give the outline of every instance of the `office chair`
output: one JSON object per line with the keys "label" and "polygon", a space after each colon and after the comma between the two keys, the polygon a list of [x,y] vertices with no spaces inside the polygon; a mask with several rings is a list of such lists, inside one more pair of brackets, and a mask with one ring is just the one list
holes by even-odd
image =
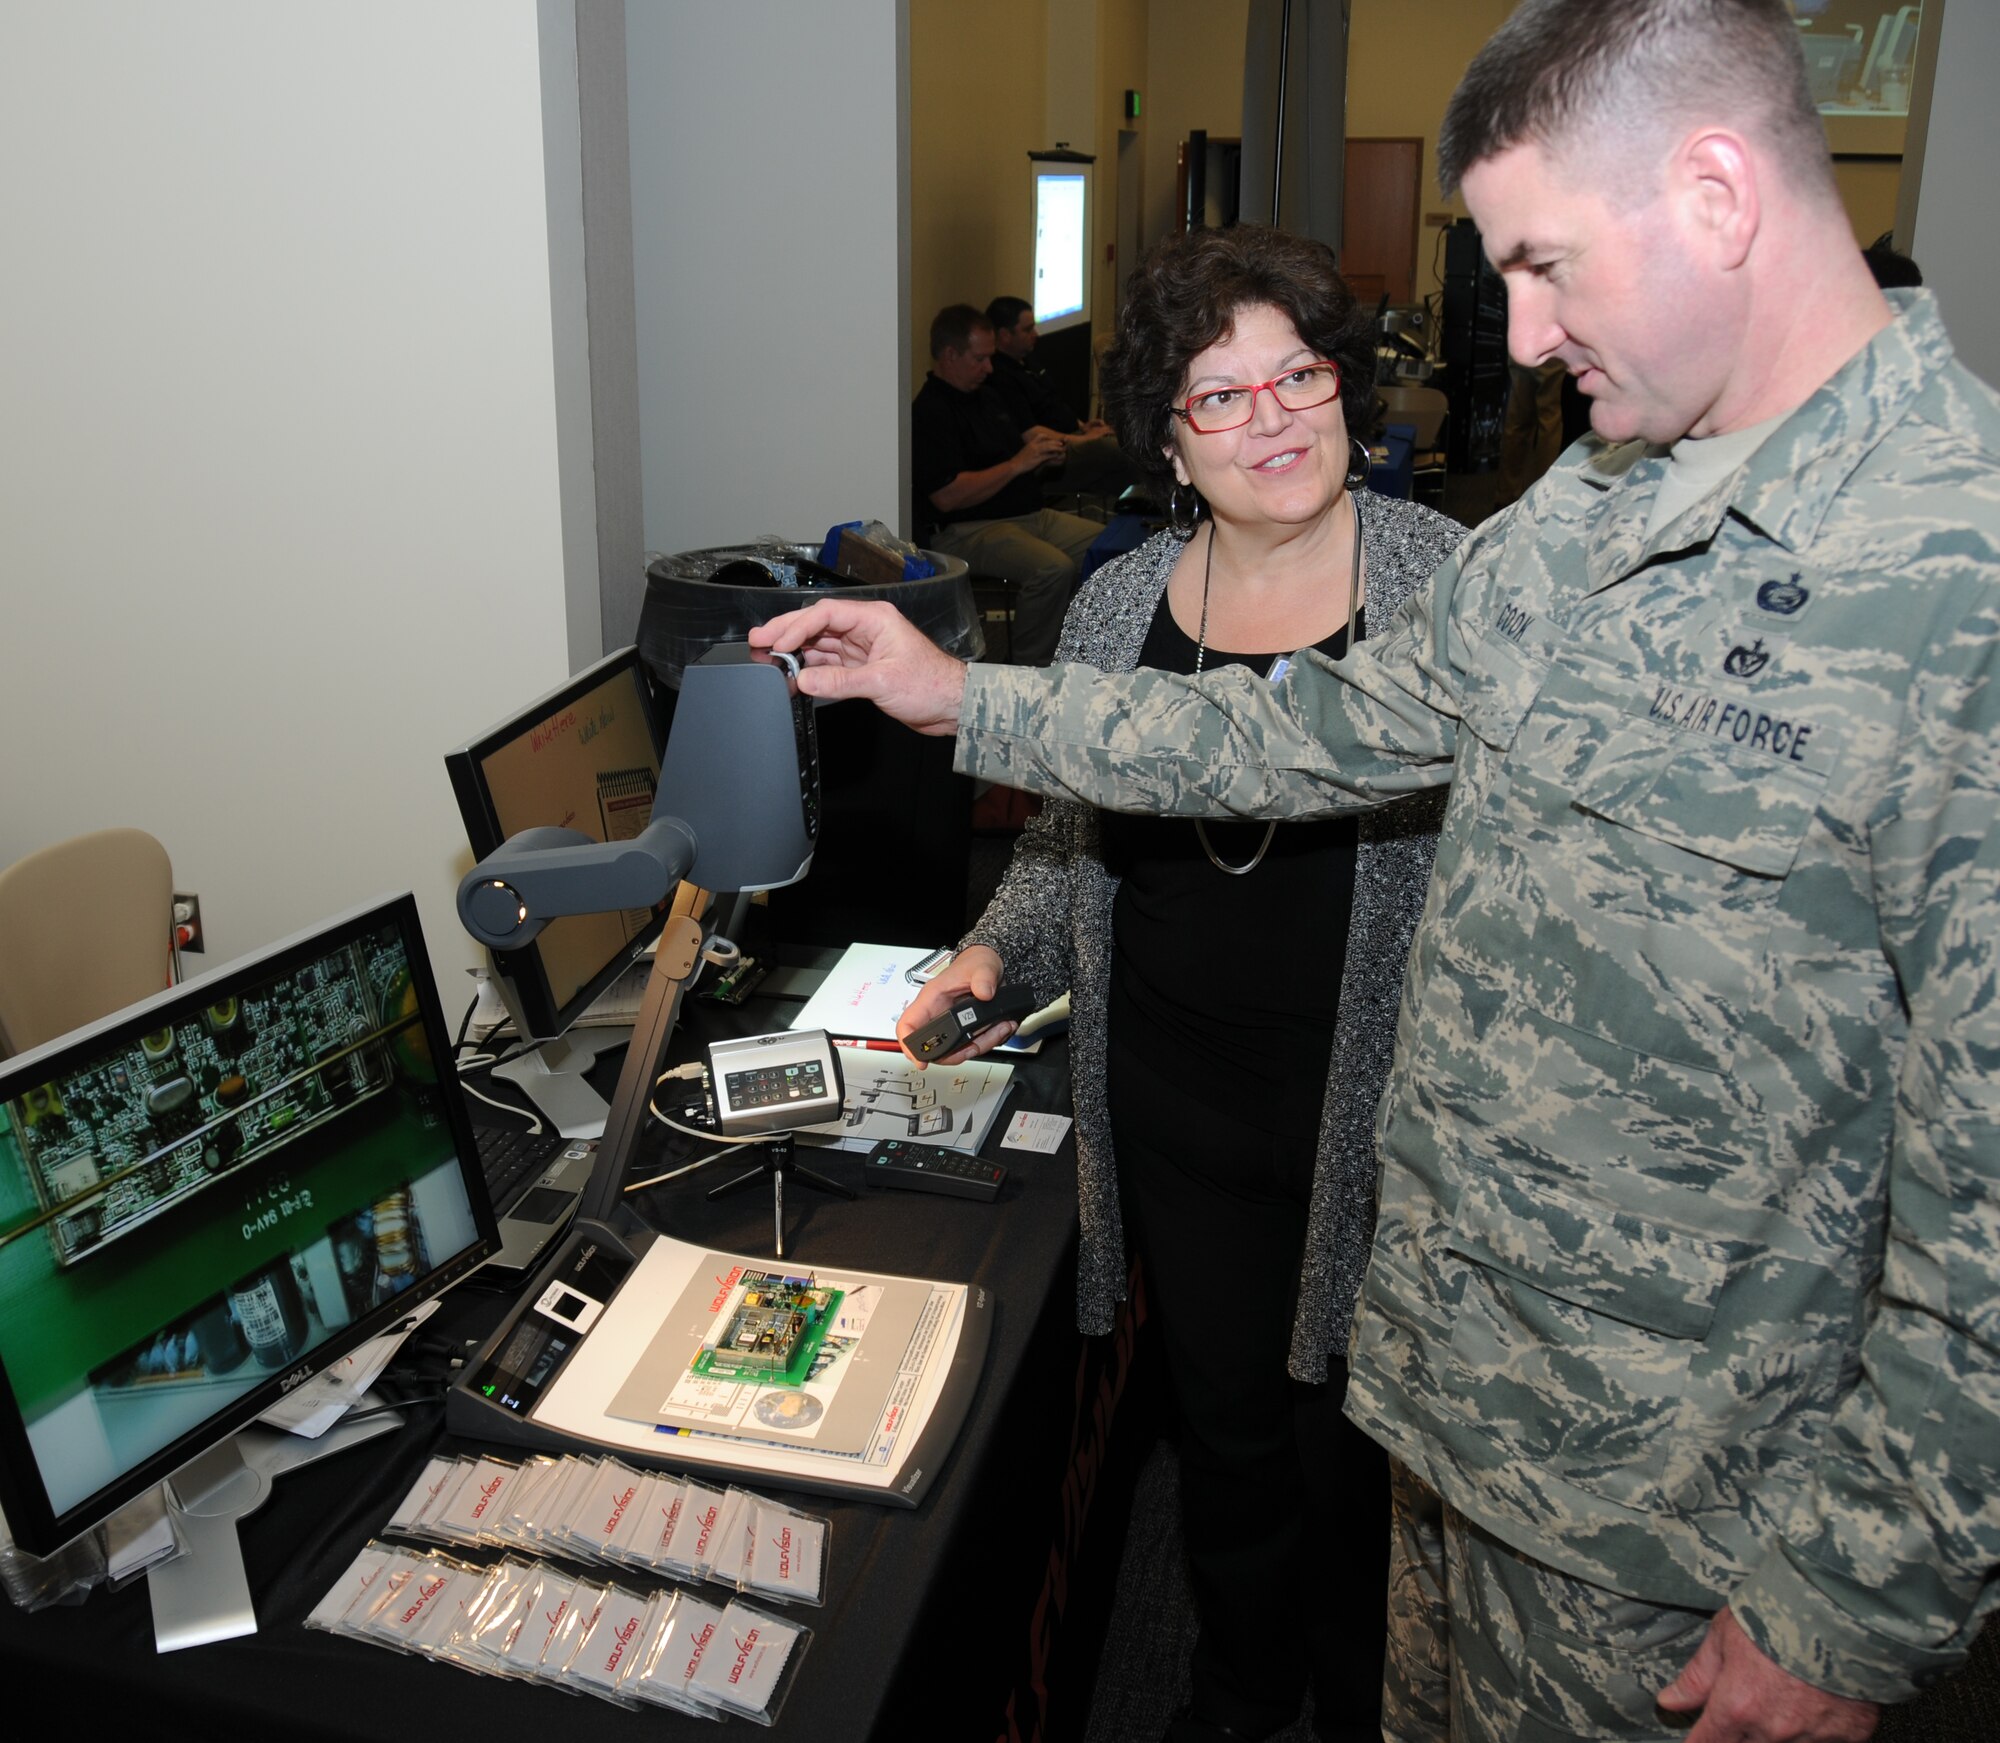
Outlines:
{"label": "office chair", "polygon": [[1385,421],[1409,425],[1415,429],[1412,464],[1412,499],[1437,507],[1442,501],[1446,466],[1443,426],[1449,404],[1445,393],[1433,387],[1392,382],[1377,388]]}
{"label": "office chair", "polygon": [[0,872],[0,937],[7,941],[0,963],[0,1055],[25,1051],[162,990],[169,982],[172,918],[172,871],[167,852],[151,834],[132,828],[114,828],[78,836],[44,848]]}

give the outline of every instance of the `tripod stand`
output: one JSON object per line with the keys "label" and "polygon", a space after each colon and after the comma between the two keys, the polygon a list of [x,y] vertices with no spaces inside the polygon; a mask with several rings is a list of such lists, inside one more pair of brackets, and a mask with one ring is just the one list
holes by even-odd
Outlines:
{"label": "tripod stand", "polygon": [[786,1131],[773,1134],[758,1145],[764,1154],[760,1165],[710,1189],[707,1196],[715,1199],[755,1183],[762,1176],[768,1175],[772,1183],[774,1215],[774,1255],[780,1259],[784,1257],[783,1239],[784,1186],[787,1175],[796,1176],[801,1183],[816,1190],[850,1200],[858,1196],[853,1190],[796,1160],[794,1132]]}

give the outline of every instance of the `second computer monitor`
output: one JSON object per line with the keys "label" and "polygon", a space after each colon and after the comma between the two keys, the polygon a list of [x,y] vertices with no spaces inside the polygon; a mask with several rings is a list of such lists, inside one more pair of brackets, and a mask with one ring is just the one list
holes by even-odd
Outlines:
{"label": "second computer monitor", "polygon": [[[511,836],[535,827],[565,827],[601,841],[634,837],[649,821],[659,778],[665,707],[635,649],[629,648],[598,662],[448,755],[446,763],[475,859],[487,856]],[[552,920],[531,946],[494,954],[495,967],[521,1039],[545,1043],[514,1080],[570,1135],[595,1136],[604,1119],[604,1105],[580,1079],[594,1057],[590,1045],[571,1032],[577,1021],[658,934],[668,908],[660,907]]]}

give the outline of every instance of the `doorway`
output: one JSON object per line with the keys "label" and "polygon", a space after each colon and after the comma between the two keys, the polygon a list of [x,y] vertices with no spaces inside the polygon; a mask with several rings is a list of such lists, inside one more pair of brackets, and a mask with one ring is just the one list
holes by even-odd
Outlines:
{"label": "doorway", "polygon": [[1414,303],[1418,256],[1423,144],[1422,138],[1350,138],[1346,141],[1341,272],[1360,301],[1373,304],[1386,294],[1393,305]]}

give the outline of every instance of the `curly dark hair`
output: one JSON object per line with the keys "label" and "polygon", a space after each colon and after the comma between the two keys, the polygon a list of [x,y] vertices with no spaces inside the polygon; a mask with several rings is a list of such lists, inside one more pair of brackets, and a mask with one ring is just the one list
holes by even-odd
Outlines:
{"label": "curly dark hair", "polygon": [[1169,409],[1180,397],[1192,359],[1230,334],[1239,309],[1270,304],[1285,313],[1309,348],[1340,366],[1342,411],[1350,434],[1366,440],[1376,412],[1374,313],[1360,307],[1337,270],[1333,251],[1322,243],[1258,224],[1239,224],[1226,229],[1201,229],[1167,238],[1150,251],[1129,279],[1115,339],[1102,358],[1100,384],[1104,413],[1126,451],[1164,493],[1175,482],[1166,455],[1174,434]]}

